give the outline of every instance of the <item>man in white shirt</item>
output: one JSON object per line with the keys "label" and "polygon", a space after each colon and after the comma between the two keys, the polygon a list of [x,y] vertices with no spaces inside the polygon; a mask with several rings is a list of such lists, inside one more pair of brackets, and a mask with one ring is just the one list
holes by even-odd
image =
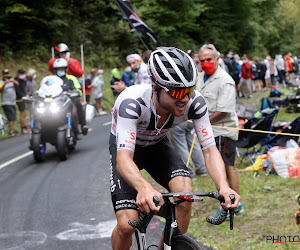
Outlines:
{"label": "man in white shirt", "polygon": [[147,65],[143,62],[142,61],[141,56],[137,54],[131,54],[126,57],[126,60],[132,69],[135,73],[135,77],[136,79],[134,84],[136,85],[139,84],[151,84],[151,81],[147,71]]}

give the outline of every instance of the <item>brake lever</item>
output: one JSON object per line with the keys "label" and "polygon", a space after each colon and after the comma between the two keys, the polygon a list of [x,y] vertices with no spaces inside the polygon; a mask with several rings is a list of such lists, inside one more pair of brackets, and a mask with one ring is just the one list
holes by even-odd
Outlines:
{"label": "brake lever", "polygon": [[[230,230],[233,230],[233,226],[234,214],[234,209],[230,208],[229,210],[230,218]],[[235,200],[235,196],[234,194],[230,194],[229,197],[231,201],[231,204],[234,204]]]}

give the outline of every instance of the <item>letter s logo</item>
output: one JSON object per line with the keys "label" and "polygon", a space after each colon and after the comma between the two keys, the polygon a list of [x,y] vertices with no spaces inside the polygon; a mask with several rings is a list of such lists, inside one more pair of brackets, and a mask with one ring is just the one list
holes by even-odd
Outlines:
{"label": "letter s logo", "polygon": [[208,133],[207,132],[205,128],[201,130],[201,132],[204,138],[205,137],[206,137]]}
{"label": "letter s logo", "polygon": [[135,140],[135,134],[136,133],[132,132],[129,134],[131,135],[130,139],[133,140]]}

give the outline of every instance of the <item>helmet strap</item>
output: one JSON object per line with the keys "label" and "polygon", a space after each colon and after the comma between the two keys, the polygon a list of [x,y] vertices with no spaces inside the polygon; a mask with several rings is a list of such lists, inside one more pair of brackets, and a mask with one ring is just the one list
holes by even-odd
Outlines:
{"label": "helmet strap", "polygon": [[157,85],[156,85],[155,89],[156,93],[156,98],[158,103],[160,103],[160,96],[161,90],[162,88]]}

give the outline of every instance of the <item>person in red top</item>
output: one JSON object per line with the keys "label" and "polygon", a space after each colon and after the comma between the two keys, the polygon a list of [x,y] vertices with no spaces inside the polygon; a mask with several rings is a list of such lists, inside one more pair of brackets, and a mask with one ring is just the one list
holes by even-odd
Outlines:
{"label": "person in red top", "polygon": [[241,70],[240,89],[242,93],[243,96],[246,97],[245,89],[245,85],[246,85],[248,94],[248,98],[252,98],[252,87],[251,70],[251,64],[250,64],[246,55],[242,55],[244,56],[242,57],[243,63],[241,69]]}
{"label": "person in red top", "polygon": [[61,43],[54,47],[55,51],[56,57],[49,60],[48,66],[48,70],[53,74],[54,74],[53,68],[53,64],[56,59],[59,58],[64,58],[68,63],[68,69],[67,74],[72,75],[73,75],[76,77],[80,77],[84,74],[84,70],[81,67],[79,63],[76,59],[70,57],[70,54],[69,49],[67,45],[63,43]]}

